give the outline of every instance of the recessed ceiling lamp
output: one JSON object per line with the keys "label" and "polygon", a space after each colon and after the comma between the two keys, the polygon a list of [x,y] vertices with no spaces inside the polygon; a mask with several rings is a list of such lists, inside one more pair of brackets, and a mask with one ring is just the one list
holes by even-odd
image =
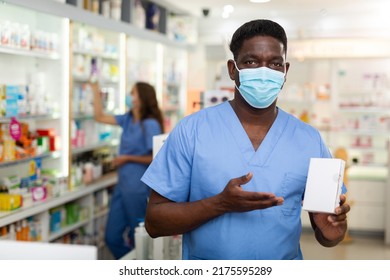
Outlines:
{"label": "recessed ceiling lamp", "polygon": [[223,8],[222,17],[225,19],[230,17],[230,14],[234,11],[234,7],[231,5],[225,5]]}
{"label": "recessed ceiling lamp", "polygon": [[255,3],[266,3],[272,1],[270,0],[249,0],[250,2]]}

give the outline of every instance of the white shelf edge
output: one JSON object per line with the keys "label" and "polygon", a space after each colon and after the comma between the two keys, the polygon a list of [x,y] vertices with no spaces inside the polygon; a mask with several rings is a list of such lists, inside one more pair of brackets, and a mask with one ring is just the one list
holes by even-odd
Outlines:
{"label": "white shelf edge", "polygon": [[[73,81],[77,82],[78,83],[87,83],[90,81],[90,77],[86,75],[73,75]],[[119,84],[119,79],[101,78],[100,80],[99,78],[99,82],[101,85],[110,84]]]}
{"label": "white shelf edge", "polygon": [[28,157],[28,158],[11,161],[1,162],[0,164],[0,168],[2,168],[17,165],[27,163],[32,160],[37,159],[55,159],[60,157],[61,155],[62,154],[58,151],[53,151],[55,152],[44,153],[46,154],[39,155],[32,157]]}
{"label": "white shelf edge", "polygon": [[382,152],[387,151],[387,148],[383,147],[382,148],[378,147],[362,147],[354,146],[350,146],[348,147],[347,148],[347,149],[352,150],[364,151],[368,152],[373,151]]}
{"label": "white shelf edge", "polygon": [[70,192],[62,196],[55,198],[53,198],[47,201],[37,203],[32,206],[27,208],[23,208],[9,212],[1,212],[5,215],[2,217],[0,213],[0,227],[11,224],[18,221],[38,214],[48,210],[67,203],[107,187],[116,183],[118,179],[117,175],[113,173],[113,175],[101,178],[94,183],[90,185],[86,186],[81,186],[78,190]]}
{"label": "white shelf edge", "polygon": [[390,110],[390,108],[381,107],[377,107],[371,106],[373,107],[368,106],[364,107],[366,106],[347,107],[346,106],[344,107],[339,107],[339,109],[338,109],[340,113],[366,113],[385,114],[389,114]]}
{"label": "white shelf edge", "polygon": [[0,45],[0,53],[7,54],[22,56],[25,56],[39,58],[54,60],[59,60],[60,58],[59,54],[55,52],[49,52],[30,50],[21,48],[11,47]]}
{"label": "white shelf edge", "polygon": [[[31,115],[15,116],[16,119],[21,120],[26,120],[24,121],[33,120],[37,121],[48,120],[56,120],[60,119],[60,115],[58,114],[49,114],[45,115]],[[10,122],[12,117],[0,117],[0,122],[5,123],[3,122],[7,123]]]}
{"label": "white shelf edge", "polygon": [[283,104],[289,103],[293,105],[298,105],[296,104],[305,105],[322,104],[331,104],[331,100],[314,100],[296,99],[291,99],[281,98],[276,102],[280,103],[284,103]]}
{"label": "white shelf edge", "polygon": [[79,113],[77,114],[73,114],[72,117],[73,120],[94,120],[94,115],[92,114],[83,114]]}
{"label": "white shelf edge", "polygon": [[179,42],[169,39],[167,35],[161,34],[154,31],[139,28],[129,23],[106,18],[101,15],[95,14],[72,5],[62,3],[53,1],[41,0],[28,1],[24,0],[2,0],[5,2],[11,4],[16,5],[36,11],[59,17],[66,18],[75,21],[84,23],[102,29],[115,32],[122,33],[142,39],[149,40],[167,45],[184,48],[193,48],[194,46],[187,43]]}
{"label": "white shelf edge", "polygon": [[88,55],[90,56],[97,57],[109,60],[119,60],[119,54],[118,54],[100,53],[100,52],[85,50],[74,48],[73,50],[73,54]]}
{"label": "white shelf edge", "polygon": [[379,132],[376,130],[334,130],[334,132],[342,134],[356,135],[355,136],[359,135],[376,136],[388,136],[390,133],[390,132]]}
{"label": "white shelf edge", "polygon": [[59,232],[50,233],[48,240],[50,242],[55,240],[66,234],[71,232],[89,223],[89,219],[87,218],[86,220],[80,221],[76,223],[65,227],[58,231]]}
{"label": "white shelf edge", "polygon": [[89,145],[85,147],[77,148],[72,148],[72,152],[71,150],[72,155],[76,155],[82,153],[94,150],[95,149],[106,147],[114,147],[119,145],[119,141],[112,140],[114,141],[100,143],[92,145]]}
{"label": "white shelf edge", "polygon": [[93,214],[93,219],[97,219],[101,217],[105,216],[109,213],[109,209],[104,209],[106,210],[102,210],[98,212]]}

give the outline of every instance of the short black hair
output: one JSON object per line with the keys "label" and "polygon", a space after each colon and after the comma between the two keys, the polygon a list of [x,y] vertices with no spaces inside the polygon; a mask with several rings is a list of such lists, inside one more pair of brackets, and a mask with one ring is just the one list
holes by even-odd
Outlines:
{"label": "short black hair", "polygon": [[239,27],[234,33],[231,40],[230,45],[230,50],[233,54],[235,60],[242,46],[244,41],[252,38],[256,36],[269,36],[274,38],[281,42],[284,48],[285,54],[287,51],[287,37],[285,31],[282,26],[275,22],[270,20],[262,19],[253,20],[246,23]]}

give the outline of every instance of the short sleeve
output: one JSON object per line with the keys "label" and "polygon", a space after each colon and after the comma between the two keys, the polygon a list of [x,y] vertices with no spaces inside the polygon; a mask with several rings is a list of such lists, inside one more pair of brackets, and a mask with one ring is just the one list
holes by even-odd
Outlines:
{"label": "short sleeve", "polygon": [[148,119],[143,122],[143,123],[145,134],[146,142],[146,146],[149,151],[152,151],[153,149],[153,136],[155,136],[161,134],[162,132],[161,128],[157,120],[153,119]]}
{"label": "short sleeve", "polygon": [[117,115],[114,116],[118,125],[123,128],[125,125],[130,116],[130,114],[129,113],[125,113],[127,114]]}
{"label": "short sleeve", "polygon": [[194,146],[193,141],[195,139],[188,134],[193,132],[180,122],[171,132],[163,145],[141,179],[147,185],[161,195],[172,201],[179,202],[183,202],[188,200],[190,186],[193,154]]}

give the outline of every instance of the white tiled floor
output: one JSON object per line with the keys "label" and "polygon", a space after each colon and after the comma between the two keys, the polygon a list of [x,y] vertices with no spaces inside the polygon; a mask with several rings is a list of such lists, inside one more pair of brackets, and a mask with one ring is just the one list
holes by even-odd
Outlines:
{"label": "white tiled floor", "polygon": [[313,233],[309,232],[303,232],[301,239],[301,248],[303,253],[304,259],[309,260],[390,260],[390,246],[384,244],[384,240],[383,237],[371,237],[351,236],[351,242],[344,242],[333,248],[327,248],[323,247],[316,241]]}

